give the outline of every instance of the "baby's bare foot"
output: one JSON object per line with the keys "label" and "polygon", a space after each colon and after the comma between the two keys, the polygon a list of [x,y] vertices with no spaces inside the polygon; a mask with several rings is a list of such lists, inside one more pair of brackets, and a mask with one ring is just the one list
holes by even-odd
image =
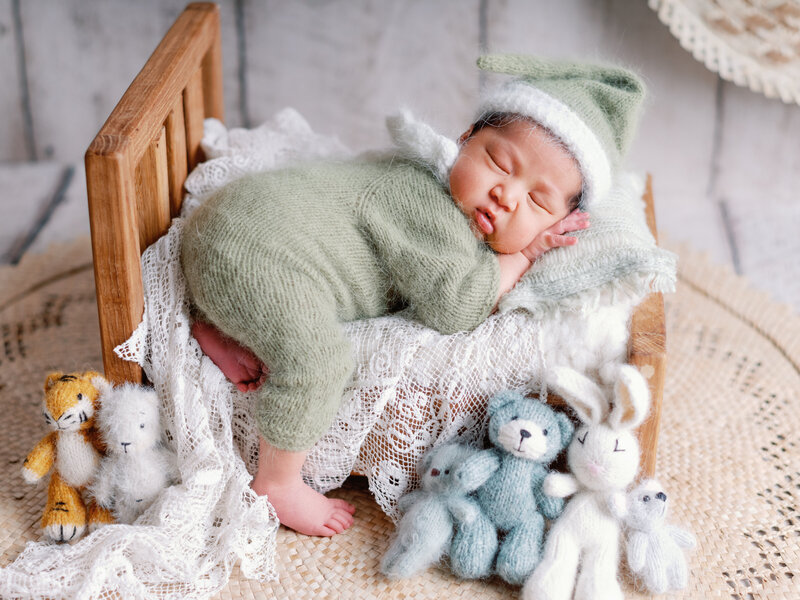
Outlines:
{"label": "baby's bare foot", "polygon": [[266,495],[276,511],[281,524],[302,534],[317,536],[332,536],[348,529],[354,523],[353,514],[356,508],[342,499],[328,498],[312,489],[299,478],[296,482],[289,484],[278,484],[270,482],[254,482],[250,485],[257,494]]}
{"label": "baby's bare foot", "polygon": [[268,372],[264,363],[257,358],[254,353],[220,331],[212,325],[199,321],[192,324],[192,334],[198,342],[202,350],[223,373],[242,392],[252,391],[258,389],[266,379]]}

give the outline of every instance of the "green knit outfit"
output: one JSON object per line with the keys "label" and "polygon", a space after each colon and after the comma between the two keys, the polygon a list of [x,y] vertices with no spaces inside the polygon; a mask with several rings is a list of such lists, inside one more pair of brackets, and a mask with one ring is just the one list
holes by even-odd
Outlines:
{"label": "green knit outfit", "polygon": [[208,321],[252,351],[269,367],[269,377],[258,391],[257,422],[266,442],[288,451],[306,451],[323,435],[335,416],[354,366],[351,349],[342,327],[345,322],[387,314],[400,301],[410,307],[414,319],[444,334],[473,329],[489,315],[496,301],[499,285],[499,264],[493,252],[473,235],[469,222],[440,183],[426,169],[409,162],[356,160],[315,164],[247,176],[227,186],[196,210],[183,230],[182,265],[193,301]]}

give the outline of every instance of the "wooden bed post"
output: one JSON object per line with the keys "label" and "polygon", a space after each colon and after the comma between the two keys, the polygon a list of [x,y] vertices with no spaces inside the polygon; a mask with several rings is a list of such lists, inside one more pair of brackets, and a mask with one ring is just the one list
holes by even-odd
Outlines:
{"label": "wooden bed post", "polygon": [[[656,468],[657,445],[661,416],[666,363],[666,339],[664,305],[662,293],[652,293],[636,309],[632,317],[630,328],[631,333],[628,345],[628,361],[639,368],[643,375],[647,378],[651,394],[651,406],[648,418],[638,429],[638,435],[642,452],[641,473],[648,477],[654,476]],[[657,235],[651,177],[648,175],[644,198],[645,202],[648,227],[657,241]]]}
{"label": "wooden bed post", "polygon": [[143,373],[137,364],[117,358],[112,349],[128,339],[140,321],[144,305],[140,258],[145,249],[167,231],[172,217],[179,213],[187,172],[203,159],[200,145],[205,117],[223,118],[222,64],[219,8],[213,3],[192,3],[182,12],[123,96],[86,152],[85,161],[96,288],[105,376],[114,382],[141,382]]}

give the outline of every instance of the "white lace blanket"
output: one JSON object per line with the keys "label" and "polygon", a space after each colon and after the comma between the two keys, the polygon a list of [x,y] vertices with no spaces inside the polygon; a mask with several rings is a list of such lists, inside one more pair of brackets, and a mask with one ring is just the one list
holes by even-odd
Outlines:
{"label": "white lace blanket", "polygon": [[[141,364],[163,399],[169,436],[179,456],[182,483],[167,490],[134,526],[108,525],[70,547],[31,543],[0,579],[2,597],[43,597],[204,598],[224,587],[237,560],[244,576],[263,580],[275,577],[275,541],[278,522],[267,499],[256,497],[248,487],[258,448],[257,430],[250,416],[254,395],[240,394],[201,351],[189,333],[188,299],[178,256],[184,219],[178,218],[167,235],[147,250],[142,259],[145,299],[143,322],[117,353]],[[394,519],[397,499],[415,484],[414,468],[420,455],[433,445],[456,439],[473,442],[482,439],[487,397],[507,387],[536,394],[543,364],[571,365],[582,371],[596,371],[604,364],[625,359],[629,312],[636,299],[631,297],[611,307],[602,305],[539,322],[522,310],[493,316],[471,333],[444,336],[396,315],[346,325],[358,365],[334,424],[310,453],[303,475],[312,486],[323,492],[338,486],[353,469],[367,476],[378,504]],[[226,130],[219,122],[207,121],[204,148],[209,159],[188,177],[185,210],[190,211],[212,191],[244,173],[278,167],[301,159],[347,153],[335,140],[315,135],[297,113],[288,109],[257,130]]]}

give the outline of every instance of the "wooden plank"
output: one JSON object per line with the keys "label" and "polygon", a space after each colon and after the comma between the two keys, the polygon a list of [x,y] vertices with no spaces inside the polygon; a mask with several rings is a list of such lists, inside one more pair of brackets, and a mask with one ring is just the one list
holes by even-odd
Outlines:
{"label": "wooden plank", "polygon": [[65,167],[56,163],[44,162],[24,164],[0,164],[0,215],[0,263],[5,263],[18,256],[30,233],[45,211],[57,189]]}
{"label": "wooden plank", "polygon": [[41,253],[47,250],[50,245],[57,242],[67,242],[80,237],[88,237],[90,233],[85,171],[83,163],[69,165],[75,169],[70,185],[67,189],[62,202],[56,207],[49,220],[41,230],[28,251]]}
{"label": "wooden plank", "polygon": [[171,220],[170,207],[170,196],[167,161],[166,133],[163,127],[158,137],[149,145],[135,171],[135,184],[137,215],[139,226],[139,249],[145,249],[167,231]]}
{"label": "wooden plank", "polygon": [[800,187],[800,108],[796,105],[788,105],[726,82],[723,88],[719,165],[719,171],[715,187],[716,199],[745,203],[749,201],[756,206],[768,207],[764,212],[773,212],[772,203],[797,202],[797,192]]}
{"label": "wooden plank", "polygon": [[19,43],[21,32],[17,31],[12,4],[12,0],[0,0],[0,79],[3,83],[0,87],[0,113],[3,117],[2,135],[0,135],[0,161],[17,161],[34,159],[33,150],[29,145],[25,128],[26,118],[23,101],[25,100],[24,89],[21,84],[20,69],[22,58]]}
{"label": "wooden plank", "polygon": [[83,0],[26,0],[19,2],[24,24],[24,37],[35,135],[40,157],[72,162],[84,152],[88,140],[92,138],[166,31],[185,5],[186,0],[140,0],[135,3],[113,0],[102,2],[87,2]]}
{"label": "wooden plank", "polygon": [[263,3],[245,3],[245,26],[247,53],[248,100],[253,123],[259,124],[287,105],[294,107],[308,120],[315,131],[335,135],[354,150],[385,146],[390,142],[384,126],[385,117],[404,105],[436,128],[455,138],[465,129],[473,116],[478,87],[478,75],[475,66],[479,45],[479,1],[463,0],[385,2],[378,0],[338,0],[320,3],[270,1]]}
{"label": "wooden plank", "polygon": [[167,151],[168,173],[170,204],[170,213],[174,217],[179,215],[183,199],[183,185],[188,173],[188,157],[186,147],[185,125],[183,107],[183,95],[177,98],[165,124],[167,144]]}
{"label": "wooden plank", "polygon": [[221,37],[217,36],[213,40],[209,49],[204,56],[201,63],[203,98],[205,108],[204,117],[212,117],[224,121],[224,107],[222,55],[222,44]]}
{"label": "wooden plank", "polygon": [[[630,328],[631,332],[628,344],[628,362],[637,367],[648,382],[651,395],[651,404],[648,418],[639,428],[637,433],[642,451],[641,470],[644,475],[651,476],[655,475],[658,437],[661,418],[666,365],[666,337],[664,303],[662,293],[655,293],[648,296],[635,310],[632,316]],[[647,223],[656,240],[658,239],[652,187],[652,178],[648,176],[644,198]]]}
{"label": "wooden plank", "polygon": [[86,153],[86,172],[96,290],[105,376],[115,383],[127,381],[142,382],[142,370],[137,364],[119,359],[113,352],[113,348],[126,340],[141,320],[143,312],[143,285],[141,275],[139,240],[134,183],[134,168],[124,156],[118,154],[108,156]]}
{"label": "wooden plank", "polygon": [[187,157],[188,167],[190,171],[204,159],[200,145],[203,133],[204,106],[202,74],[198,68],[190,79],[188,84],[183,92],[183,102]]}

